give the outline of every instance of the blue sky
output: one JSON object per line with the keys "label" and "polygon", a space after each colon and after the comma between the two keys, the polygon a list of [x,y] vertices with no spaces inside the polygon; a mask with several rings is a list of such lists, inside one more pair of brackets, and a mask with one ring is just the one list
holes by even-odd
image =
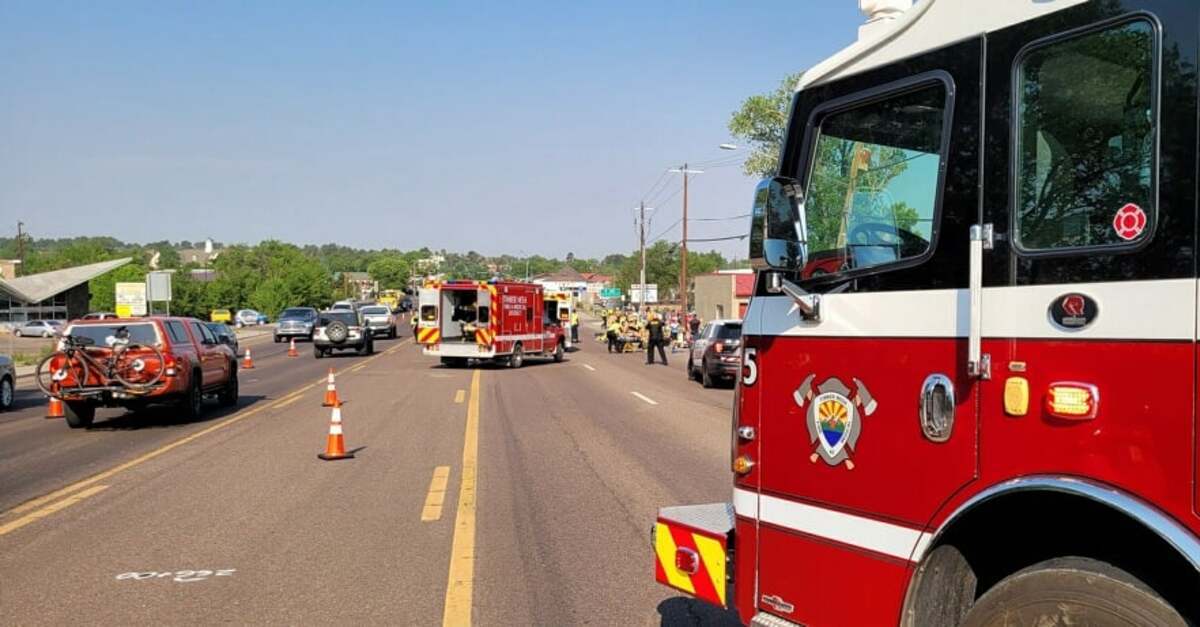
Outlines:
{"label": "blue sky", "polygon": [[[744,97],[772,89],[785,74],[809,66],[853,41],[860,18],[856,1],[538,3],[54,2],[0,0],[0,233],[11,236],[18,218],[35,237],[107,234],[130,241],[187,240],[329,242],[368,247],[433,248],[591,257],[635,247],[632,209],[667,166],[730,156],[716,146],[730,140],[725,123]],[[734,167],[722,167],[699,176],[692,188],[690,215],[702,218],[744,214],[755,183]],[[694,223],[692,238],[738,234],[746,228],[741,221]],[[657,212],[651,236],[680,218],[678,194]],[[744,258],[744,242],[708,245]],[[678,240],[678,227],[663,237]]]}

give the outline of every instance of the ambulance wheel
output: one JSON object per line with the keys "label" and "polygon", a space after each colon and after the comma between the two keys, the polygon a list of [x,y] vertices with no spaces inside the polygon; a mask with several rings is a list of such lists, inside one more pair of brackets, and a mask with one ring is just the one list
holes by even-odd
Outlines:
{"label": "ambulance wheel", "polygon": [[1041,562],[1007,577],[988,590],[967,613],[963,625],[970,627],[1017,625],[1066,625],[1078,622],[1091,625],[1183,626],[1187,623],[1169,604],[1133,575],[1104,562],[1084,557],[1064,557]]}
{"label": "ambulance wheel", "polygon": [[555,362],[562,362],[564,358],[564,346],[562,342],[559,342],[556,347],[553,357]]}
{"label": "ambulance wheel", "polygon": [[509,359],[509,366],[512,368],[521,368],[524,362],[523,347],[519,343],[514,346],[513,352]]}
{"label": "ambulance wheel", "polygon": [[714,387],[715,383],[710,373],[707,360],[703,360],[701,366],[701,383],[704,388],[710,388]]}

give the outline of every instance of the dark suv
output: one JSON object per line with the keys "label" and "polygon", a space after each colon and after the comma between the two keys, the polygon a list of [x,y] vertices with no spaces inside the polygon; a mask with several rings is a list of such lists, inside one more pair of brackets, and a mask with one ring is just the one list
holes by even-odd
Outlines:
{"label": "dark suv", "polygon": [[704,387],[713,387],[718,380],[736,381],[739,372],[742,320],[715,320],[706,324],[692,343],[687,368],[688,379],[700,379]]}
{"label": "dark suv", "polygon": [[315,358],[321,358],[337,350],[355,350],[361,355],[371,355],[374,351],[372,334],[367,328],[359,312],[349,309],[340,309],[320,312],[313,335],[314,353]]}

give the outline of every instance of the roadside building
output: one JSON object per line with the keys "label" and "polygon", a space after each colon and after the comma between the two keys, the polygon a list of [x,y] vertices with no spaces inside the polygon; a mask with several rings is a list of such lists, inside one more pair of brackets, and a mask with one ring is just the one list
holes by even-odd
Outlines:
{"label": "roadside building", "polygon": [[530,280],[534,283],[541,284],[546,291],[564,291],[571,292],[576,299],[581,299],[585,293],[588,283],[584,275],[570,266],[564,265],[557,271],[535,275]]}
{"label": "roadside building", "polygon": [[0,322],[20,322],[33,319],[54,319],[65,320],[78,318],[88,313],[90,300],[89,281],[131,262],[132,257],[107,261],[24,276],[15,277],[15,264],[0,264],[0,313]]}
{"label": "roadside building", "polygon": [[695,310],[703,320],[708,320],[744,317],[747,308],[754,289],[754,273],[750,270],[725,270],[694,276],[693,291]]}
{"label": "roadside building", "polygon": [[586,282],[586,286],[583,301],[590,305],[594,305],[599,304],[602,300],[601,292],[605,289],[613,287],[613,277],[610,275],[606,275],[598,273],[581,273]]}

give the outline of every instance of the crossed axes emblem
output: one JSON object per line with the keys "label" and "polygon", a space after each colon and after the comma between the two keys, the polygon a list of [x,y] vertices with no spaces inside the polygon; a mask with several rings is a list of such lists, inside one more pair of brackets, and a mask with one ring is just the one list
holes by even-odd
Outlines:
{"label": "crossed axes emblem", "polygon": [[[853,391],[838,379],[833,376],[814,388],[815,374],[809,374],[793,392],[793,399],[801,409],[807,406],[806,422],[815,451],[809,459],[814,463],[821,457],[830,465],[837,465],[844,462],[851,471],[854,467],[847,450],[853,451],[861,431],[861,421],[856,414],[860,411],[865,416],[873,415],[878,406],[865,384],[859,378],[851,378],[855,387]],[[827,437],[823,435],[817,408],[812,402],[813,397],[822,396],[850,411],[845,411],[844,426],[845,432],[836,443],[829,442]]]}

